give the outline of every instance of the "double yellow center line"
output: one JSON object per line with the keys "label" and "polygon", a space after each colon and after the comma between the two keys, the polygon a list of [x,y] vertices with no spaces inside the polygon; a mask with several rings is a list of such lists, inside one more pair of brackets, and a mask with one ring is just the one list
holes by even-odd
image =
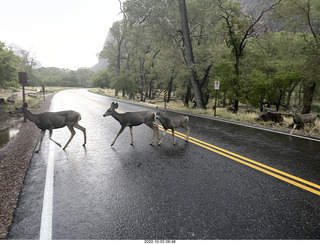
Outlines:
{"label": "double yellow center line", "polygon": [[[300,178],[284,172],[268,166],[258,162],[242,156],[231,152],[213,145],[202,141],[192,137],[189,137],[189,142],[206,149],[237,162],[259,171],[274,177],[278,179],[300,188],[320,196],[320,185],[316,184]],[[175,136],[184,139],[187,137],[185,135],[175,130]],[[160,130],[164,130],[161,125],[157,124]],[[171,133],[171,129],[166,132]]]}
{"label": "double yellow center line", "polygon": [[[189,142],[206,149],[223,156],[254,169],[274,177],[281,180],[298,187],[315,194],[320,196],[320,185],[318,185],[300,178],[284,172],[255,161],[242,156],[231,152],[213,145],[202,141],[192,137],[189,137]],[[185,135],[179,132],[175,131],[175,136],[184,139],[187,137]],[[162,126],[159,125],[159,129],[164,130]],[[167,132],[171,133],[171,129]]]}

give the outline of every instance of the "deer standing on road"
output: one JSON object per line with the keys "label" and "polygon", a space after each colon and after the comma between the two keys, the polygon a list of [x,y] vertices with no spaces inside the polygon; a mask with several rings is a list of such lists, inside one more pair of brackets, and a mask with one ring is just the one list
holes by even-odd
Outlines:
{"label": "deer standing on road", "polygon": [[143,123],[150,127],[154,132],[150,145],[152,145],[154,140],[157,135],[158,138],[158,126],[154,123],[155,121],[155,113],[150,111],[131,112],[127,112],[122,114],[115,112],[118,107],[118,103],[111,102],[111,107],[110,107],[103,116],[106,117],[111,115],[112,117],[118,121],[121,125],[121,127],[116,137],[112,143],[111,146],[113,146],[116,140],[126,127],[129,126],[130,130],[131,138],[131,145],[133,145],[133,126],[138,126],[142,124]]}
{"label": "deer standing on road", "polygon": [[310,135],[314,128],[317,118],[320,117],[320,115],[310,114],[297,114],[296,110],[294,108],[293,123],[293,127],[290,133],[291,136],[293,132],[296,127],[298,126],[303,129],[305,135],[304,127],[306,123],[310,125],[310,133],[309,131],[308,136]]}
{"label": "deer standing on road", "polygon": [[48,112],[37,114],[32,114],[27,108],[28,106],[25,102],[22,107],[16,109],[16,113],[22,112],[26,118],[35,124],[41,131],[40,144],[38,149],[36,153],[40,152],[43,139],[46,130],[49,130],[50,136],[50,140],[57,144],[60,148],[62,146],[57,142],[52,139],[52,129],[62,128],[67,126],[71,133],[71,136],[66,144],[63,149],[64,151],[68,145],[71,141],[76,133],[74,127],[82,131],[84,135],[84,142],[83,147],[86,143],[86,129],[78,124],[78,122],[81,118],[80,113],[70,110],[66,111],[54,112]]}
{"label": "deer standing on road", "polygon": [[189,117],[187,116],[178,116],[170,118],[165,115],[166,111],[158,111],[158,107],[156,107],[156,116],[159,120],[161,123],[164,129],[164,131],[163,135],[158,144],[160,145],[168,129],[171,129],[173,138],[173,145],[177,144],[176,143],[174,132],[175,128],[179,128],[179,127],[183,128],[187,130],[186,139],[185,141],[188,142],[189,137],[190,133],[190,128],[188,125]]}

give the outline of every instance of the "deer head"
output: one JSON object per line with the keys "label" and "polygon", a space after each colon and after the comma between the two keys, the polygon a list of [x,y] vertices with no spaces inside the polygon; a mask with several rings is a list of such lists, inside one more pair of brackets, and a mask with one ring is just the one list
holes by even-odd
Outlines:
{"label": "deer head", "polygon": [[156,111],[155,109],[156,117],[158,119],[160,118],[158,117],[165,115],[165,113],[168,111],[166,109],[162,110],[159,109],[157,105],[156,107]]}
{"label": "deer head", "polygon": [[102,116],[105,117],[109,116],[113,114],[116,108],[117,110],[118,106],[118,103],[116,103],[112,102],[110,108],[105,112],[106,113]]}
{"label": "deer head", "polygon": [[9,111],[10,114],[14,114],[23,113],[25,109],[29,108],[28,107],[28,105],[25,101],[22,106],[22,107],[15,108],[15,110],[13,111]]}

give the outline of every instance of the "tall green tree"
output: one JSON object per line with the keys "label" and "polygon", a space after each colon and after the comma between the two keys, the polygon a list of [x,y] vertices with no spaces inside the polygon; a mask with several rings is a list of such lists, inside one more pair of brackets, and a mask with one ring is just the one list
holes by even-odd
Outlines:
{"label": "tall green tree", "polygon": [[282,8],[277,11],[277,17],[283,21],[285,28],[292,31],[297,32],[303,33],[306,44],[305,52],[307,55],[304,66],[305,70],[306,78],[303,83],[304,96],[303,101],[303,108],[302,113],[310,113],[314,95],[317,86],[319,85],[320,81],[318,73],[319,73],[320,57],[320,30],[319,26],[320,20],[320,2],[317,0],[283,0]]}
{"label": "tall green tree", "polygon": [[111,79],[109,73],[107,69],[102,69],[104,70],[101,70],[96,73],[95,74],[92,79],[92,85],[96,87],[106,88],[110,88]]}
{"label": "tall green tree", "polygon": [[179,0],[179,8],[181,23],[181,27],[182,31],[184,51],[183,54],[185,58],[189,73],[189,77],[192,87],[194,91],[196,103],[197,103],[197,107],[204,109],[206,108],[204,103],[203,94],[201,89],[199,80],[198,75],[195,68],[195,64],[193,51],[191,39],[190,34],[188,16],[186,4],[185,0]]}
{"label": "tall green tree", "polygon": [[19,61],[19,57],[14,54],[13,51],[5,47],[5,44],[2,42],[0,42],[0,87],[13,86],[14,86],[18,85],[17,78],[17,66]]}
{"label": "tall green tree", "polygon": [[[271,32],[261,37],[257,38],[251,40],[247,47],[247,56],[246,61],[243,65],[243,69],[247,72],[243,72],[243,77],[246,82],[244,91],[245,97],[248,101],[252,101],[254,95],[254,91],[257,91],[256,97],[260,99],[259,103],[261,110],[263,104],[274,105],[278,111],[280,107],[289,108],[292,94],[297,86],[304,78],[302,66],[306,56],[304,52],[304,46],[305,48],[303,37],[300,33],[292,33],[283,31],[281,32]],[[263,91],[266,96],[262,96]]]}
{"label": "tall green tree", "polygon": [[269,7],[261,11],[257,17],[249,16],[243,12],[243,9],[240,3],[234,0],[230,0],[226,1],[222,0],[218,0],[218,5],[221,12],[221,17],[225,23],[226,41],[227,45],[231,48],[234,60],[234,71],[236,75],[233,84],[232,88],[234,92],[235,96],[234,107],[234,113],[238,113],[239,102],[241,95],[242,86],[241,83],[241,79],[240,62],[244,55],[245,48],[249,39],[254,36],[259,34],[261,26],[259,28],[260,21],[264,15],[264,14],[273,9],[276,5],[280,4],[281,0],[278,0]]}

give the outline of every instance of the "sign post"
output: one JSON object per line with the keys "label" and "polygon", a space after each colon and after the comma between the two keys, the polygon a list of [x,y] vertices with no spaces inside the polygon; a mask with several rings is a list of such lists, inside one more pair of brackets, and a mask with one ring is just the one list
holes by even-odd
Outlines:
{"label": "sign post", "polygon": [[[18,76],[19,82],[22,86],[22,98],[23,96],[22,107],[25,102],[25,85],[27,85],[27,73],[25,72],[18,72]],[[26,118],[24,116],[24,122],[26,122]]]}
{"label": "sign post", "polygon": [[168,96],[168,91],[166,90],[164,90],[164,108],[166,109],[167,98]]}
{"label": "sign post", "polygon": [[220,87],[220,81],[215,81],[215,89],[216,91],[215,98],[214,113],[214,117],[216,117],[216,109],[217,103],[218,91]]}
{"label": "sign post", "polygon": [[19,82],[22,86],[23,104],[25,101],[25,85],[27,85],[27,73],[25,72],[19,72],[18,74]]}

